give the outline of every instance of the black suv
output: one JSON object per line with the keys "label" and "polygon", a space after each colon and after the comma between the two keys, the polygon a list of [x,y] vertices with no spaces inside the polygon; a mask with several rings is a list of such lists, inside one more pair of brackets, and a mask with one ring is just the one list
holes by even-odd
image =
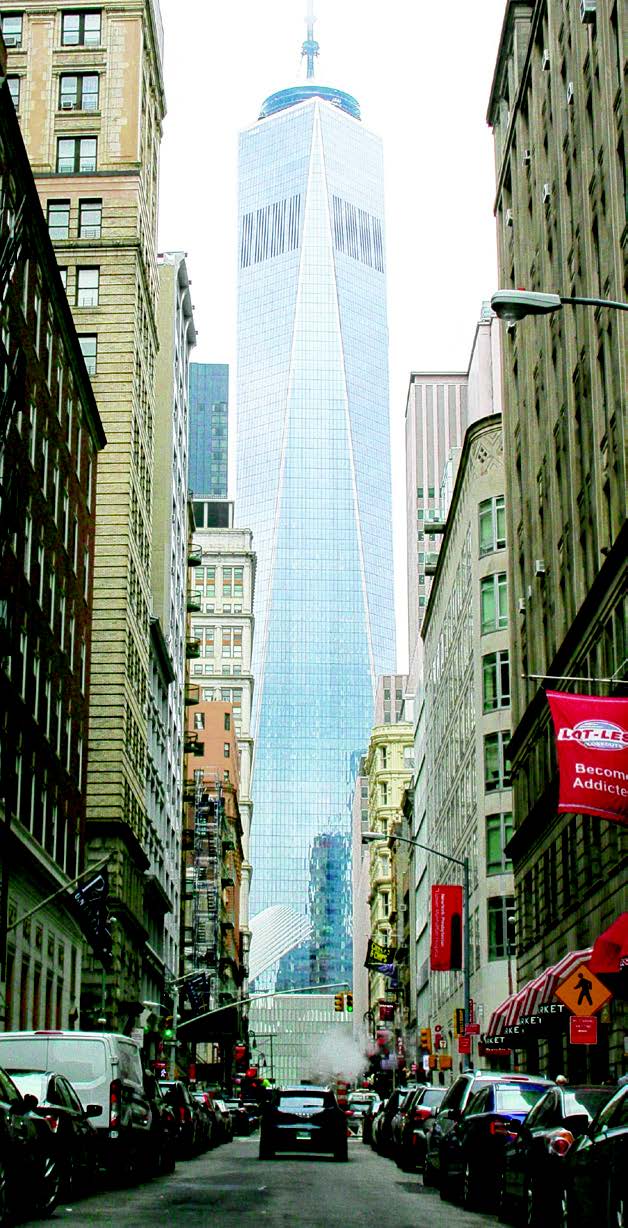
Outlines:
{"label": "black suv", "polygon": [[348,1156],[346,1116],[339,1106],[334,1093],[329,1088],[312,1085],[301,1085],[272,1092],[270,1100],[263,1106],[260,1130],[259,1158],[263,1160],[272,1159],[278,1151],[298,1151],[331,1152],[336,1160],[347,1162]]}
{"label": "black suv", "polygon": [[553,1085],[539,1076],[482,1070],[469,1070],[457,1076],[446,1093],[437,1112],[432,1120],[431,1128],[427,1134],[423,1177],[424,1185],[440,1185],[443,1190],[447,1182],[447,1163],[446,1156],[448,1136],[458,1123],[471,1096],[484,1086],[494,1083],[506,1084],[512,1081],[518,1085],[529,1083],[537,1084],[546,1082],[548,1088]]}
{"label": "black suv", "polygon": [[55,1137],[47,1121],[32,1112],[37,1103],[35,1096],[23,1096],[6,1072],[0,1068],[0,1224],[4,1225],[13,1212],[22,1217],[25,1213],[44,1218],[52,1214],[58,1201],[60,1185],[59,1157]]}

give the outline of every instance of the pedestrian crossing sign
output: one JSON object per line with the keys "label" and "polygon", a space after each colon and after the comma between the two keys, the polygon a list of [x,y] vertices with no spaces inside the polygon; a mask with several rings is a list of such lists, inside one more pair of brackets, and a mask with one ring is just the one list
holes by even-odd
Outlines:
{"label": "pedestrian crossing sign", "polygon": [[586,963],[582,963],[559,985],[554,994],[577,1016],[591,1016],[597,1013],[613,995],[590,969]]}

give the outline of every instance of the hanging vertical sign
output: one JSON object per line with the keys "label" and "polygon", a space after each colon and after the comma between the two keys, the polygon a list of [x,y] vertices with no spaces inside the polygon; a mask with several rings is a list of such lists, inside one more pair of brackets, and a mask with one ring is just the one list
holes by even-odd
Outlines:
{"label": "hanging vertical sign", "polygon": [[462,885],[442,885],[434,884],[432,890],[430,969],[434,971],[460,970],[462,966],[462,906],[463,902]]}
{"label": "hanging vertical sign", "polygon": [[628,699],[604,698],[549,691],[547,696],[555,732],[560,782],[558,812],[589,814],[628,824]]}

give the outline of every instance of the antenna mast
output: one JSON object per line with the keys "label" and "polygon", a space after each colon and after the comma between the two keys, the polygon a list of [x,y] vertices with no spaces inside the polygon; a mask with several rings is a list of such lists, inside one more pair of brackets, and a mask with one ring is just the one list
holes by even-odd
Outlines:
{"label": "antenna mast", "polygon": [[307,80],[314,79],[314,60],[319,54],[319,44],[314,38],[314,25],[315,19],[313,11],[313,0],[308,0],[306,19],[307,27],[307,36],[302,46],[302,58],[305,57],[307,61]]}

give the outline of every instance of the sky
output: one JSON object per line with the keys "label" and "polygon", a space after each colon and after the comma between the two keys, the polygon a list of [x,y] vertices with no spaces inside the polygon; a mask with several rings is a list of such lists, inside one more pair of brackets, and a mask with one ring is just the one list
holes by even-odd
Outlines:
{"label": "sky", "polygon": [[[382,138],[384,148],[390,381],[390,410],[398,670],[407,668],[404,417],[410,371],[466,371],[482,303],[496,288],[496,245],[493,205],[495,187],[493,141],[486,115],[506,0],[314,0],[315,34],[320,46],[315,79],[348,91],[360,101],[363,124]],[[198,339],[192,361],[230,363],[230,445],[234,445],[236,414],[237,161],[238,133],[256,121],[262,101],[273,92],[302,79],[301,44],[305,36],[307,0],[160,0],[165,33],[165,84],[167,109],[161,152],[159,250],[186,251]],[[235,446],[230,447],[230,497],[234,496]]]}

